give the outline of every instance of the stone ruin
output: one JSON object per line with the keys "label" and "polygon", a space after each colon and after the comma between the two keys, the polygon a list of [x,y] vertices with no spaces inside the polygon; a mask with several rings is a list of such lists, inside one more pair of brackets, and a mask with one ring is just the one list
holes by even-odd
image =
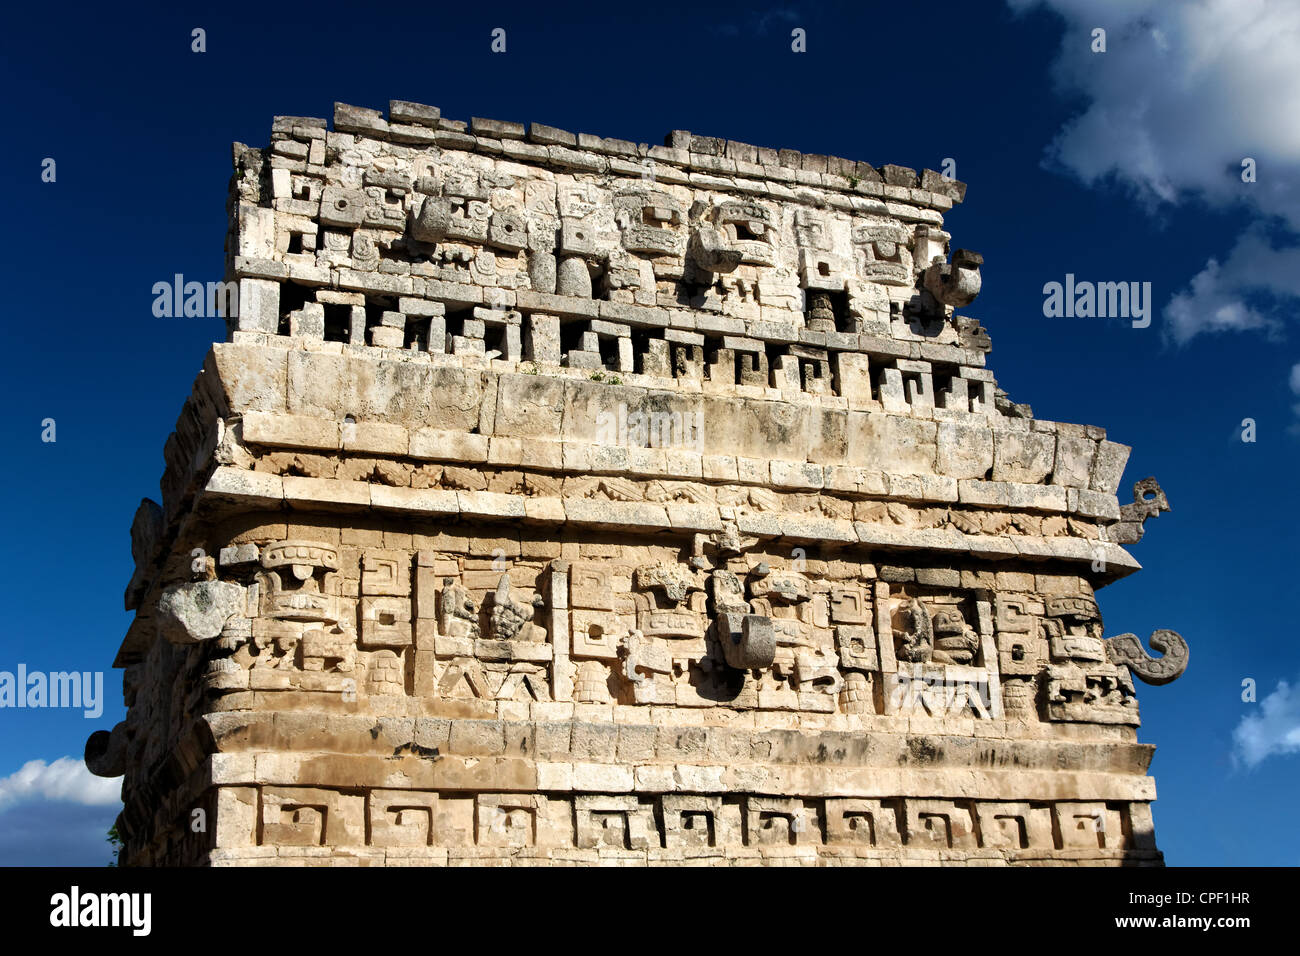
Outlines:
{"label": "stone ruin", "polygon": [[1183,672],[1189,651],[1174,631],[1154,632],[1155,658],[1132,633],[1106,638],[1094,591],[1140,567],[1123,549],[1168,502],[1150,478],[1122,508],[1115,497],[1129,451],[1096,427],[1038,420],[1000,391],[985,364],[991,341],[977,319],[958,314],[980,291],[980,255],[951,247],[942,216],[966,189],[936,173],[763,148],[675,131],[658,147],[495,120],[449,121],[429,106],[393,101],[387,113],[337,104],[333,120],[276,117],[268,149],[234,145],[226,263],[240,296],[226,342],[213,346],[166,447],[161,506],[145,499],[131,527],[135,572],[125,598],[135,617],[119,650],[128,718],[87,741],[86,762],[98,775],[124,775],[124,864],[601,864],[1159,863],[1134,678],[1161,685]]}

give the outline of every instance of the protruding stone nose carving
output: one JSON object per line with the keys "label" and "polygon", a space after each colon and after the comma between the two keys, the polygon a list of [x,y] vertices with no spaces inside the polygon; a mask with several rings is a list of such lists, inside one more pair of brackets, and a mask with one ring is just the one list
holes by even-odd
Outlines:
{"label": "protruding stone nose carving", "polygon": [[704,272],[722,274],[733,272],[740,265],[743,255],[742,250],[729,245],[719,229],[712,226],[701,226],[695,233],[691,246],[692,259],[695,265]]}
{"label": "protruding stone nose carving", "polygon": [[774,265],[772,240],[774,221],[771,211],[757,203],[729,201],[712,208],[706,203],[697,203],[692,210],[692,217],[696,224],[688,249],[693,264],[701,272],[715,274],[731,273],[741,264],[768,266]]}
{"label": "protruding stone nose carving", "polygon": [[964,249],[958,249],[953,254],[951,263],[931,265],[925,269],[923,279],[925,288],[940,302],[953,307],[963,307],[973,302],[980,290],[982,281],[979,269],[984,260],[980,254]]}
{"label": "protruding stone nose carving", "polygon": [[776,635],[772,619],[763,615],[725,613],[718,616],[718,635],[727,665],[740,670],[761,669],[771,666],[775,659]]}
{"label": "protruding stone nose carving", "polygon": [[181,645],[210,640],[219,636],[227,620],[239,610],[244,599],[244,588],[236,583],[213,580],[194,582],[167,589],[159,600],[159,624],[161,635],[171,643]]}
{"label": "protruding stone nose carving", "polygon": [[427,197],[417,212],[413,211],[410,223],[410,234],[416,241],[435,243],[443,240],[447,237],[451,216],[451,201],[443,197]]}

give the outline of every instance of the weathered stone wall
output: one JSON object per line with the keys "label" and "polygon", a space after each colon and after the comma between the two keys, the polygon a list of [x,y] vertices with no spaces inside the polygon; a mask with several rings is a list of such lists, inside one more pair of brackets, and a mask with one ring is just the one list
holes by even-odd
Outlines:
{"label": "weathered stone wall", "polygon": [[[131,530],[137,566],[126,600],[137,615],[117,657],[125,672],[128,720],[87,743],[92,770],[125,776],[126,863],[767,862],[1158,862],[1132,674],[1160,684],[1182,672],[1188,649],[1174,632],[1156,632],[1154,660],[1132,634],[1105,639],[1093,589],[1139,567],[1123,549],[1167,503],[1151,481],[1122,510],[1114,496],[1129,452],[1097,427],[1038,421],[1003,395],[984,366],[990,340],[976,320],[955,314],[979,292],[981,257],[949,246],[941,215],[966,189],[937,175],[672,133],[661,148],[496,121],[448,122],[430,107],[393,102],[388,115],[339,105],[333,121],[278,117],[267,151],[235,145],[227,264],[241,296],[227,342],[214,346],[167,447],[161,506],[145,501]],[[212,825],[194,833],[195,809]]]}

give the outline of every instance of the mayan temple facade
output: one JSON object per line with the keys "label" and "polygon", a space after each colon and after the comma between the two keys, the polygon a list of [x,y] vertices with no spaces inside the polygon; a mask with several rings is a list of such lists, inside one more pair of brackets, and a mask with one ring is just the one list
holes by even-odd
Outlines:
{"label": "mayan temple facade", "polygon": [[125,597],[136,616],[119,650],[128,717],[88,740],[85,761],[99,775],[123,775],[124,865],[483,864],[1161,864],[1152,825],[1151,745],[1139,743],[1134,679],[1165,684],[1187,666],[1187,644],[1173,631],[1105,637],[1095,590],[1140,568],[1124,548],[1167,503],[1153,479],[1116,499],[1129,450],[1096,427],[1043,421],[1000,391],[986,363],[991,341],[977,320],[958,313],[979,293],[981,256],[951,245],[942,217],[966,189],[943,176],[673,132],[660,147],[502,121],[448,121],[433,107],[394,101],[387,114],[338,104],[333,120],[277,117],[267,149],[235,145],[225,263],[239,296],[166,445],[160,505],[144,500],[130,529],[136,570]]}

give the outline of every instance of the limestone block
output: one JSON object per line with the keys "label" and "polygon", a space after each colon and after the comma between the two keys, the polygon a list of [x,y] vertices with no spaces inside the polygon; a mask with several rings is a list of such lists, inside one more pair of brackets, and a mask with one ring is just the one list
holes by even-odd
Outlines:
{"label": "limestone block", "polygon": [[237,255],[260,259],[272,259],[274,255],[275,219],[275,211],[269,208],[240,202],[237,213],[239,225]]}
{"label": "limestone block", "polygon": [[927,846],[936,849],[948,849],[957,848],[972,849],[977,845],[973,818],[969,808],[953,801],[933,800],[905,800],[906,839],[909,845]]}
{"label": "limestone block", "polygon": [[1081,515],[1106,519],[1112,521],[1118,521],[1121,514],[1119,505],[1115,496],[1107,493],[1079,490],[1077,497],[1076,511]]}
{"label": "limestone block", "polygon": [[221,499],[238,504],[259,504],[264,506],[284,500],[283,479],[273,475],[247,471],[232,467],[218,467],[212,474],[203,491],[215,500]]}
{"label": "limestone block", "polygon": [[1055,848],[1052,826],[1051,810],[1047,807],[1034,807],[1028,803],[992,802],[981,802],[976,803],[982,846],[1015,849],[1051,850]]}
{"label": "limestone block", "polygon": [[578,256],[567,256],[559,261],[556,274],[555,291],[559,296],[571,296],[587,299],[592,298],[592,289],[591,274],[584,259]]}
{"label": "limestone block", "polygon": [[334,132],[379,133],[387,132],[387,123],[378,110],[363,108],[335,102],[334,106],[333,123]]}
{"label": "limestone block", "polygon": [[256,840],[259,795],[257,788],[224,786],[216,789],[216,810],[212,838],[214,847],[223,849],[251,847]]}
{"label": "limestone block", "polygon": [[365,797],[349,795],[321,788],[299,787],[265,787],[262,791],[261,829],[263,843],[278,846],[364,846],[365,826]]}
{"label": "limestone block", "polygon": [[[654,823],[653,806],[636,796],[608,796],[580,795],[575,798],[576,830],[577,845],[582,848],[606,847],[628,849],[645,848],[659,843],[657,829]],[[617,789],[630,789],[626,786]]]}
{"label": "limestone block", "polygon": [[309,352],[292,352],[288,354],[289,412],[339,420],[346,416],[398,424],[438,422],[441,428],[471,430],[477,427],[483,390],[479,374],[459,368],[358,358]]}
{"label": "limestone block", "polygon": [[983,479],[994,466],[994,434],[986,425],[945,421],[937,424],[937,458],[938,470],[942,475],[957,479]]}
{"label": "limestone block", "polygon": [[1064,434],[1058,434],[1056,440],[1056,450],[1051,483],[1075,488],[1086,489],[1090,487],[1093,463],[1097,450],[1097,442],[1089,438],[1068,436]]}
{"label": "limestone block", "polygon": [[490,847],[527,847],[556,842],[555,836],[550,834],[545,814],[545,798],[535,794],[479,794],[475,800],[476,845]]}
{"label": "limestone block", "polygon": [[338,423],[315,417],[264,413],[257,411],[244,412],[242,427],[243,440],[247,443],[281,447],[334,450],[340,448],[340,431]]}
{"label": "limestone block", "polygon": [[343,451],[394,456],[404,456],[408,453],[409,437],[407,429],[402,425],[380,422],[370,422],[361,421],[345,424],[340,430]]}
{"label": "limestone block", "polygon": [[1114,848],[1123,845],[1122,821],[1118,812],[1107,808],[1103,802],[1060,802],[1053,807],[1063,848],[1094,849]]}
{"label": "limestone block", "polygon": [[370,491],[370,504],[373,509],[435,516],[440,515],[455,515],[459,513],[460,507],[456,492],[447,490],[400,488],[373,484]]}
{"label": "limestone block", "polygon": [[315,303],[307,303],[301,309],[291,312],[289,316],[289,335],[307,337],[317,339],[322,339],[324,334],[324,310],[322,305]]}
{"label": "limestone block", "polygon": [[872,395],[869,356],[863,353],[847,352],[838,352],[833,354],[836,380],[838,385],[838,394],[847,399],[851,406],[860,406],[872,401]]}
{"label": "limestone block", "polygon": [[768,846],[792,846],[817,842],[815,811],[805,806],[803,801],[797,798],[786,798],[747,796],[744,802],[748,841],[751,845]]}
{"label": "limestone block", "polygon": [[664,825],[664,843],[666,847],[723,847],[740,843],[741,823],[738,806],[724,803],[720,797],[695,794],[666,794],[660,799]]}
{"label": "limestone block", "polygon": [[528,273],[532,288],[536,292],[553,294],[557,293],[558,269],[556,257],[548,250],[538,250],[530,252],[528,258]]}
{"label": "limestone block", "polygon": [[568,390],[564,382],[547,376],[508,374],[499,378],[496,412],[493,428],[494,435],[521,438],[560,438]]}
{"label": "limestone block", "polygon": [[370,485],[366,482],[358,481],[322,479],[293,476],[286,476],[281,479],[285,501],[306,510],[314,506],[330,511],[345,510],[350,511],[368,508],[370,503]]}
{"label": "limestone block", "polygon": [[364,215],[367,200],[364,192],[360,190],[329,186],[322,191],[320,220],[323,225],[345,228],[354,228],[360,226]]}
{"label": "limestone block", "polygon": [[895,474],[933,474],[936,470],[937,448],[937,423],[897,416],[874,413],[849,412],[847,424],[848,464],[876,469]]}
{"label": "limestone block", "polygon": [[239,304],[238,329],[245,331],[264,332],[274,334],[278,331],[279,321],[280,282],[266,279],[243,278],[239,279]]}
{"label": "limestone block", "polygon": [[896,810],[879,799],[849,798],[828,800],[826,804],[826,826],[827,842],[833,844],[851,844],[887,848],[897,847],[902,844]]}
{"label": "limestone block", "polygon": [[1094,491],[1112,494],[1116,492],[1131,450],[1130,446],[1102,440],[1098,445],[1090,474],[1089,488]]}
{"label": "limestone block", "polygon": [[762,460],[778,457],[787,461],[807,461],[809,447],[808,408],[782,403],[704,396],[699,409],[703,417],[703,453],[707,455],[727,455]]}
{"label": "limestone block", "polygon": [[370,845],[381,847],[418,847],[435,845],[438,837],[439,797],[437,793],[407,790],[376,790],[368,791],[366,808],[370,834]]}
{"label": "limestone block", "polygon": [[1052,471],[1055,453],[1055,436],[1038,432],[1026,432],[994,430],[994,446],[993,480],[1035,484],[1043,481]]}
{"label": "limestone block", "polygon": [[439,108],[411,102],[398,100],[390,100],[389,107],[389,118],[390,122],[419,125],[436,128],[440,117],[440,112]]}

